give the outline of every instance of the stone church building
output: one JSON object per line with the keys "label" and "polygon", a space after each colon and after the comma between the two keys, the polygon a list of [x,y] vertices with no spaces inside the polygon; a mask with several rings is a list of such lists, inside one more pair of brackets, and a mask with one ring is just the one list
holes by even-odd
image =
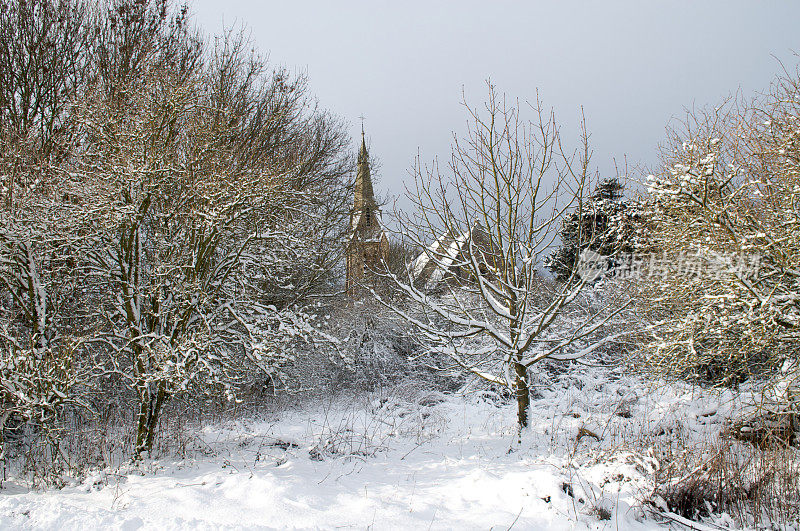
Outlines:
{"label": "stone church building", "polygon": [[376,285],[378,279],[375,273],[383,268],[383,264],[389,245],[388,240],[383,230],[381,212],[375,198],[369,165],[369,159],[363,131],[362,129],[362,141],[357,160],[357,172],[354,191],[354,202],[350,214],[350,229],[346,246],[346,291],[349,296],[358,296],[364,288]]}

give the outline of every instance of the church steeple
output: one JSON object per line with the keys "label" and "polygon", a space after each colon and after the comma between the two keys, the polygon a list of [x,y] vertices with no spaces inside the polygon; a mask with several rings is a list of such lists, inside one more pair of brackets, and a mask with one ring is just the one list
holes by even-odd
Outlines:
{"label": "church steeple", "polygon": [[377,205],[374,197],[374,193],[369,164],[369,157],[366,145],[364,131],[362,126],[362,140],[358,155],[357,164],[357,172],[355,186],[355,197],[353,211],[359,211],[367,207],[375,208]]}
{"label": "church steeple", "polygon": [[388,240],[383,231],[380,209],[375,198],[369,164],[369,157],[362,123],[362,138],[357,160],[357,170],[354,191],[354,201],[350,219],[350,231],[346,251],[346,289],[349,296],[357,296],[361,288],[367,285],[376,285],[377,278],[374,274],[382,268],[384,258],[388,248]]}

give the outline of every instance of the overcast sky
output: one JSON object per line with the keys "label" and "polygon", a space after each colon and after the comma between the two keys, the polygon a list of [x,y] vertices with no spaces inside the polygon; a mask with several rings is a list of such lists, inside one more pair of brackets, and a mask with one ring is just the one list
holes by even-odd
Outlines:
{"label": "overcast sky", "polygon": [[604,175],[614,174],[614,158],[621,165],[626,156],[630,165],[655,163],[657,144],[663,140],[665,125],[687,107],[714,104],[739,89],[746,94],[766,88],[780,68],[779,60],[791,68],[798,62],[792,51],[800,51],[800,1],[658,1],[654,0],[554,1],[328,1],[190,0],[196,23],[208,33],[219,33],[223,27],[246,24],[257,47],[269,55],[271,62],[308,75],[311,89],[322,105],[348,121],[355,141],[360,133],[359,116],[363,115],[372,153],[382,161],[381,176],[377,188],[380,195],[401,195],[417,151],[424,159],[447,158],[453,131],[464,133],[466,116],[460,104],[463,90],[469,103],[480,104],[486,97],[485,80],[490,77],[500,91],[523,100],[533,98],[538,87],[545,104],[555,108],[565,136],[577,134],[579,108],[583,105],[594,151],[593,164]]}

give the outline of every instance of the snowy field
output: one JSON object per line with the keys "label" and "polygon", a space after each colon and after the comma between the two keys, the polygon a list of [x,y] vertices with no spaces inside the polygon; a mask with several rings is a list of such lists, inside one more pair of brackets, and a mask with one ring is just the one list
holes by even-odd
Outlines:
{"label": "snowy field", "polygon": [[652,472],[658,464],[641,449],[649,436],[654,440],[677,425],[699,437],[717,430],[725,411],[723,395],[699,394],[687,386],[649,387],[636,378],[605,371],[574,369],[539,389],[531,408],[531,427],[517,443],[514,405],[487,391],[455,396],[423,391],[411,384],[366,396],[335,399],[314,408],[293,409],[268,417],[197,429],[192,459],[151,461],[117,470],[97,471],[82,482],[46,492],[27,491],[11,480],[0,496],[0,529],[225,529],[229,528],[296,529],[649,529],[662,527],[663,521],[640,503],[652,492]]}

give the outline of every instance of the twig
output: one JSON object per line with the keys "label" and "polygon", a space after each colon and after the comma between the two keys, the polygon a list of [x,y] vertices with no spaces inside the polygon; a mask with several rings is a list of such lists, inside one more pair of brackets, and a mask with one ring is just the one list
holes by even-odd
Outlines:
{"label": "twig", "polygon": [[507,531],[510,531],[514,526],[520,517],[522,512],[524,508],[524,505],[520,510],[516,517],[512,523],[507,529]]}

